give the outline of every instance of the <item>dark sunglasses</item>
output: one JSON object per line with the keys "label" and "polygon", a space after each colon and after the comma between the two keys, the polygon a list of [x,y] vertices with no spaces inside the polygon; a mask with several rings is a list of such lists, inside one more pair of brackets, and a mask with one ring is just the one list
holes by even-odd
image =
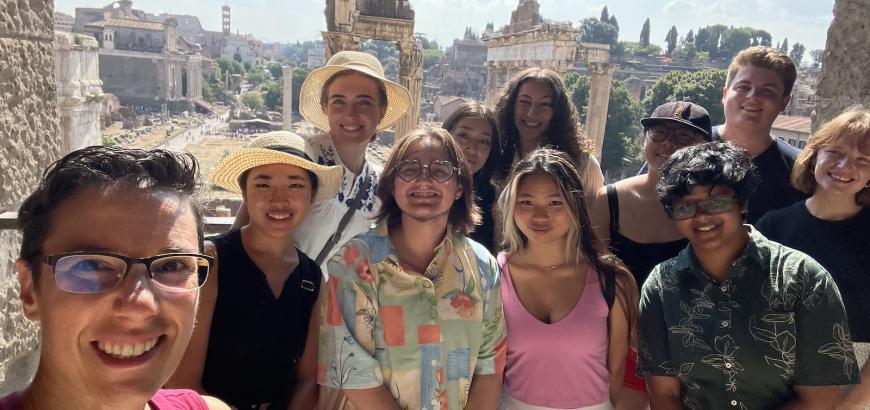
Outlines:
{"label": "dark sunglasses", "polygon": [[670,218],[674,220],[683,220],[692,218],[696,216],[699,209],[708,214],[719,214],[732,211],[738,202],[736,197],[723,195],[724,196],[715,196],[708,199],[695,202],[676,203],[665,207],[665,209]]}
{"label": "dark sunglasses", "polygon": [[197,289],[205,283],[213,258],[209,256],[195,253],[174,253],[158,255],[145,258],[133,258],[106,252],[68,252],[42,257],[41,261],[51,266],[56,283],[60,289],[72,293],[98,293],[110,291],[119,285],[129,272],[131,267],[138,263],[144,264],[152,281],[158,288],[172,292],[185,292]]}
{"label": "dark sunglasses", "polygon": [[448,161],[438,160],[431,161],[428,165],[423,165],[417,160],[407,160],[399,162],[396,166],[396,175],[405,182],[413,182],[423,174],[425,168],[432,180],[441,183],[448,181],[455,173],[458,174],[459,170],[454,164]]}
{"label": "dark sunglasses", "polygon": [[697,140],[705,140],[702,134],[690,129],[683,127],[671,128],[673,127],[654,126],[644,130],[645,135],[653,141],[658,142],[664,142],[669,139],[674,145],[685,146],[692,144]]}

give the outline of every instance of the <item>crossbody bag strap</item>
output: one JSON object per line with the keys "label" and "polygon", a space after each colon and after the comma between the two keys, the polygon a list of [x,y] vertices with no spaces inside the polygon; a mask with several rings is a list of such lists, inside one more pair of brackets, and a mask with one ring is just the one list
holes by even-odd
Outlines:
{"label": "crossbody bag strap", "polygon": [[354,197],[348,209],[340,221],[335,232],[329,238],[315,259],[315,261],[318,266],[322,265],[330,250],[338,243],[345,228],[361,203],[365,194],[368,190],[371,184],[371,178],[369,175],[365,175],[357,193]]}

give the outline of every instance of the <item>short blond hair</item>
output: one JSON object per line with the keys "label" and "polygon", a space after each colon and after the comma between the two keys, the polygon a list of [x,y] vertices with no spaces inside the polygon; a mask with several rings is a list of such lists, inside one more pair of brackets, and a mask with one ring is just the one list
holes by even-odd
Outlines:
{"label": "short blond hair", "polygon": [[[796,159],[791,176],[791,183],[797,189],[808,194],[813,194],[817,187],[817,182],[814,175],[814,171],[818,154],[820,150],[837,141],[845,139],[855,144],[862,153],[870,154],[870,109],[860,106],[853,106],[823,125],[811,138],[808,145],[803,149]],[[865,206],[870,205],[870,187],[866,187],[856,194],[855,200],[858,205]]]}
{"label": "short blond hair", "polygon": [[795,62],[784,52],[777,48],[761,46],[757,46],[747,48],[739,52],[732,60],[729,66],[725,86],[729,87],[733,79],[740,68],[749,65],[774,71],[782,81],[784,86],[783,96],[790,95],[797,76],[797,72]]}

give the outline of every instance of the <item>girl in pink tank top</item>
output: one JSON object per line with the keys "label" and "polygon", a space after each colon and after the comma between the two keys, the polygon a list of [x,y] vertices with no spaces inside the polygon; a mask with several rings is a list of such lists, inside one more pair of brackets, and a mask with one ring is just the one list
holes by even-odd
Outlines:
{"label": "girl in pink tank top", "polygon": [[634,327],[637,305],[637,290],[632,276],[618,259],[600,253],[597,240],[590,226],[586,200],[579,174],[565,154],[543,147],[532,152],[518,163],[498,202],[505,215],[504,234],[507,250],[499,255],[498,260],[503,275],[502,298],[508,331],[508,347],[504,383],[499,408],[513,410],[578,409],[608,410],[622,387],[625,359]]}

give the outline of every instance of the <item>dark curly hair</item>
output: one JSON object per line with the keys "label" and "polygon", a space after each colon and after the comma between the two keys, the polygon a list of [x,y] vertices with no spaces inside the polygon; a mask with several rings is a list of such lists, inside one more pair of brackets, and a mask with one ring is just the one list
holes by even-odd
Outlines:
{"label": "dark curly hair", "polygon": [[662,166],[660,179],[657,185],[657,190],[660,201],[667,209],[683,197],[690,194],[695,187],[702,186],[726,186],[732,188],[741,207],[745,205],[748,199],[754,192],[760,182],[760,178],[748,152],[730,143],[711,142],[683,148],[673,153],[667,161]]}
{"label": "dark curly hair", "polygon": [[177,153],[166,150],[150,150],[130,149],[113,146],[91,146],[71,152],[47,168],[38,186],[25,200],[19,210],[17,225],[23,236],[19,257],[35,265],[32,259],[41,252],[41,247],[51,227],[53,213],[66,200],[81,190],[92,187],[109,187],[124,185],[144,190],[162,191],[174,194],[189,201],[196,221],[200,250],[202,250],[203,229],[201,207],[194,198],[200,185],[198,163],[190,153]]}
{"label": "dark curly hair", "polygon": [[497,117],[502,144],[502,165],[496,169],[495,179],[504,180],[510,173],[513,160],[518,148],[519,134],[514,118],[516,102],[520,88],[526,81],[542,81],[548,85],[554,98],[552,102],[553,115],[545,132],[545,140],[542,145],[547,146],[566,153],[575,165],[579,167],[588,157],[592,153],[593,145],[591,141],[580,133],[577,125],[578,115],[567,93],[564,83],[558,74],[551,70],[543,68],[529,68],[519,73],[513,77],[504,89],[498,101],[496,108]]}

